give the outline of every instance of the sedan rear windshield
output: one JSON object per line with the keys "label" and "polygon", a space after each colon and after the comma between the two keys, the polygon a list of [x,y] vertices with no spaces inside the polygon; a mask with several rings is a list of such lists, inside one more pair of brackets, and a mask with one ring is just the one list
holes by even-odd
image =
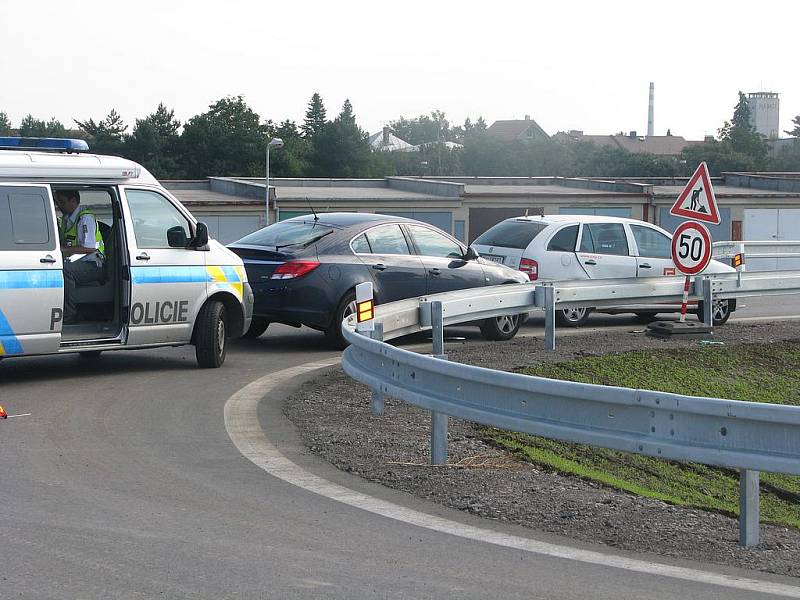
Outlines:
{"label": "sedan rear windshield", "polygon": [[519,249],[525,249],[539,233],[549,226],[548,224],[519,220],[511,220],[499,223],[480,235],[474,242],[474,244],[512,248]]}
{"label": "sedan rear windshield", "polygon": [[334,231],[328,226],[315,223],[284,221],[254,232],[240,239],[236,244],[262,246],[278,250],[290,247],[306,247]]}

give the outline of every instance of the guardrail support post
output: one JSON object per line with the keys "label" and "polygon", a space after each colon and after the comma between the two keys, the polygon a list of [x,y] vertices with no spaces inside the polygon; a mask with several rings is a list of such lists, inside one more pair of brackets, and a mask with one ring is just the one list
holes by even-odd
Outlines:
{"label": "guardrail support post", "polygon": [[[373,389],[371,406],[374,414],[381,415],[384,411],[384,394],[378,389]],[[379,322],[374,322],[374,329],[369,334],[369,338],[379,341],[383,341],[383,323]]]}
{"label": "guardrail support post", "polygon": [[443,307],[441,301],[433,301],[430,303],[431,315],[431,326],[432,344],[433,356],[437,358],[447,359],[444,349],[443,318]]}
{"label": "guardrail support post", "polygon": [[545,300],[545,348],[551,351],[555,351],[556,346],[555,331],[555,288],[551,286],[544,286]]}
{"label": "guardrail support post", "polygon": [[704,277],[702,280],[703,310],[702,320],[704,324],[710,327],[713,327],[713,304],[712,281],[709,277]]}
{"label": "guardrail support post", "polygon": [[[447,438],[448,434],[448,415],[435,411],[431,411],[431,465],[446,465],[448,458]],[[447,356],[444,351],[443,318],[443,309],[441,301],[432,301],[431,305],[431,316],[433,357],[443,360],[447,360]]]}
{"label": "guardrail support post", "polygon": [[739,520],[740,534],[739,545],[745,547],[754,546],[759,543],[760,526],[759,471],[741,469],[740,474],[740,516]]}

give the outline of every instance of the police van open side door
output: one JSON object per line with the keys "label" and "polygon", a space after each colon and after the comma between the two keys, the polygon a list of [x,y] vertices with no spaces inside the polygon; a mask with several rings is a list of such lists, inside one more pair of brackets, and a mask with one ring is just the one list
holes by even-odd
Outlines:
{"label": "police van open side door", "polygon": [[53,353],[58,352],[61,336],[63,309],[63,265],[51,192],[48,185],[0,184],[0,356]]}
{"label": "police van open side door", "polygon": [[186,212],[164,194],[152,189],[122,187],[131,277],[131,290],[128,314],[128,346],[170,342],[189,343],[195,318],[207,295],[208,276],[205,265],[205,252],[185,248],[194,231],[194,225]]}

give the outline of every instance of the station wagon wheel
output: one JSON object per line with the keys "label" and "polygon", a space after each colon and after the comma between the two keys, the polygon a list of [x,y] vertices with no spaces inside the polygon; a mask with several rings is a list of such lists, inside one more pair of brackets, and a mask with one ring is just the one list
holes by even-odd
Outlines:
{"label": "station wagon wheel", "polygon": [[[712,314],[713,325],[722,325],[726,323],[735,309],[736,304],[736,300],[721,299],[713,301]],[[704,304],[701,300],[698,304],[697,316],[702,322],[704,309]]]}
{"label": "station wagon wheel", "polygon": [[207,368],[218,368],[224,363],[227,347],[226,341],[227,335],[225,306],[220,301],[212,300],[205,304],[198,315],[195,327],[195,338],[196,356],[199,366]]}
{"label": "station wagon wheel", "polygon": [[341,329],[341,324],[344,319],[356,312],[356,299],[354,290],[351,290],[343,296],[335,311],[329,328],[325,330],[325,335],[334,347],[338,349],[343,349],[347,347],[348,343],[342,334]]}
{"label": "station wagon wheel", "polygon": [[482,334],[487,340],[498,341],[504,341],[512,339],[517,333],[522,323],[524,315],[505,315],[486,319],[481,323],[480,328]]}
{"label": "station wagon wheel", "polygon": [[559,325],[567,327],[577,327],[585,324],[592,309],[584,307],[576,308],[561,309],[556,311],[556,319]]}

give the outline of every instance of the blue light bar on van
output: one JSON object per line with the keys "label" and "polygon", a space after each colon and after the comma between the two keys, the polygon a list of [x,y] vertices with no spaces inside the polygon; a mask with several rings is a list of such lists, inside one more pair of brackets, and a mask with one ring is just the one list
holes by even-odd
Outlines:
{"label": "blue light bar on van", "polygon": [[89,150],[87,142],[81,139],[53,138],[17,137],[0,137],[0,149],[30,150],[51,151],[80,152],[85,152]]}

